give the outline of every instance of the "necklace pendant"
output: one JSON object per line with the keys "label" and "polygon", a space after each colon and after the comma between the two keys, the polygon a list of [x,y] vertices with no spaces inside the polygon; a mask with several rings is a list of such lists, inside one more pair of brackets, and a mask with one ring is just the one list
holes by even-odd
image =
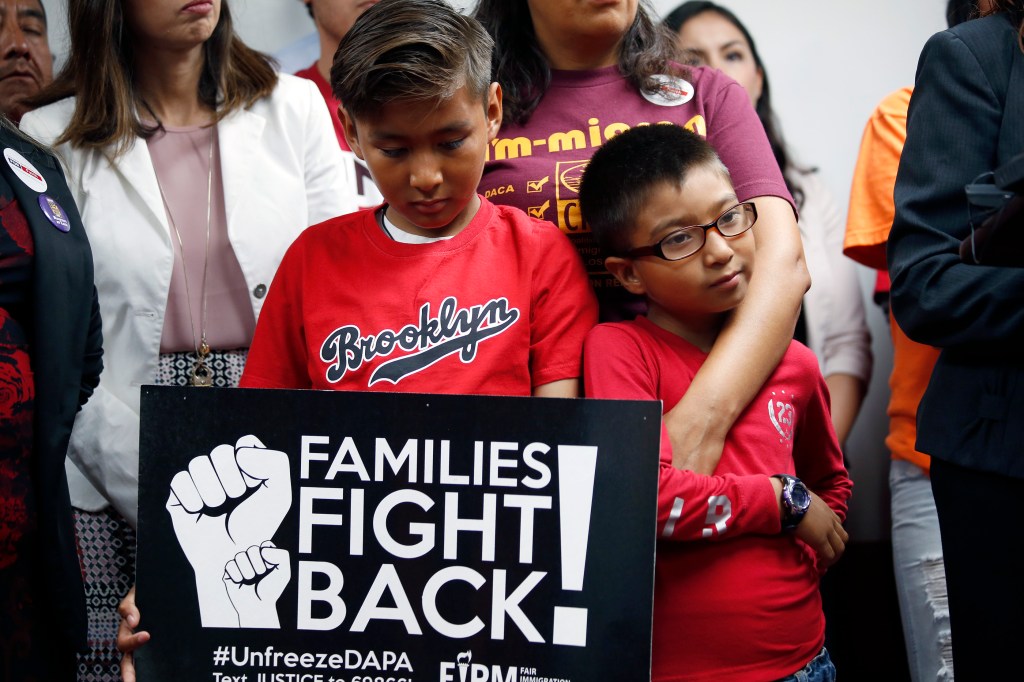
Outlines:
{"label": "necklace pendant", "polygon": [[202,362],[209,354],[210,354],[211,350],[210,346],[204,340],[200,345],[198,351],[198,356]]}
{"label": "necklace pendant", "polygon": [[213,372],[205,363],[205,358],[201,355],[192,369],[189,381],[189,385],[195,387],[211,387],[213,384]]}

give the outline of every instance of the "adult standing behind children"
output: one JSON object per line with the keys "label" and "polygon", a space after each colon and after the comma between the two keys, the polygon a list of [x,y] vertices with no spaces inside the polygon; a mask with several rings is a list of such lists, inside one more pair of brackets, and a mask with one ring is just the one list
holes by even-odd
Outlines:
{"label": "adult standing behind children", "polygon": [[268,58],[244,45],[234,32],[227,0],[71,0],[68,5],[71,46],[66,66],[38,100],[50,104],[23,117],[22,128],[59,150],[93,248],[107,359],[99,389],[77,420],[68,452],[102,496],[76,486],[71,501],[83,511],[77,524],[92,604],[104,604],[92,614],[96,659],[86,665],[89,679],[116,678],[116,605],[132,582],[137,493],[140,384],[236,385],[259,311],[280,258],[293,239],[309,225],[355,208],[322,98],[311,83],[275,73]]}
{"label": "adult standing behind children", "polygon": [[[712,476],[676,468],[669,439],[662,437],[660,465],[652,656],[652,680],[808,681],[834,681],[836,672],[824,647],[824,625],[818,583],[819,574],[842,554],[847,536],[841,525],[851,487],[829,414],[827,388],[809,349],[792,341],[781,362],[730,431],[722,457]],[[597,152],[584,175],[580,193],[583,210],[614,276],[632,293],[646,297],[648,312],[632,321],[600,324],[588,335],[584,353],[586,395],[599,398],[661,400],[666,411],[680,400],[716,342],[728,314],[745,298],[756,263],[752,229],[760,217],[754,203],[740,201],[720,160],[705,140],[674,125],[653,125],[624,132]]]}
{"label": "adult standing behind children", "polygon": [[799,226],[808,268],[813,284],[805,296],[795,338],[810,347],[817,357],[830,392],[832,418],[840,443],[844,445],[861,407],[872,369],[871,340],[866,321],[863,299],[855,264],[842,254],[843,222],[831,195],[816,171],[799,168],[792,161],[772,108],[769,78],[754,41],[748,30],[731,11],[712,2],[694,1],[684,3],[667,15],[664,22],[678,37],[680,47],[698,63],[720,70],[738,82],[748,94],[768,137],[769,142],[800,213]]}
{"label": "adult standing behind children", "polygon": [[350,171],[360,207],[374,206],[381,202],[380,192],[373,183],[366,165],[352,153],[345,138],[339,114],[340,102],[335,98],[329,82],[331,65],[339,43],[349,31],[357,18],[379,0],[303,0],[316,27],[319,43],[320,53],[316,61],[308,67],[296,72],[296,76],[310,80],[317,86],[328,108],[339,144],[346,162],[350,163]]}
{"label": "adult standing behind children", "polygon": [[608,274],[579,212],[578,190],[581,174],[594,151],[608,138],[640,123],[675,122],[706,137],[732,172],[740,200],[756,202],[759,212],[758,269],[745,302],[736,310],[687,394],[666,418],[678,466],[708,473],[714,469],[731,425],[760,388],[789,345],[803,295],[809,283],[791,197],[748,96],[739,85],[717,71],[703,67],[688,69],[672,61],[677,51],[668,32],[654,22],[645,0],[594,3],[581,0],[479,0],[474,12],[495,39],[495,75],[505,94],[505,123],[498,138],[491,143],[481,191],[498,202],[514,204],[536,217],[554,222],[575,240],[596,288],[605,319],[636,315],[638,302]]}
{"label": "adult standing behind children", "polygon": [[[961,243],[981,224],[986,208],[971,203],[966,189],[1024,152],[1024,54],[1024,0],[995,0],[982,16],[932,36],[922,52],[907,118],[907,134],[894,189],[895,217],[887,246],[894,318],[911,339],[941,348],[917,414],[917,449],[931,456],[931,481],[940,530],[946,574],[955,677],[963,681],[1006,678],[1005,660],[995,652],[1012,651],[1019,643],[1024,588],[1018,567],[1024,562],[1018,504],[1024,493],[1024,458],[1019,454],[1024,437],[1024,378],[1019,347],[1024,336],[1024,276],[1019,253],[1002,252],[1006,265],[978,265],[960,256]],[[1004,224],[1008,230],[1018,230],[1021,224]]]}

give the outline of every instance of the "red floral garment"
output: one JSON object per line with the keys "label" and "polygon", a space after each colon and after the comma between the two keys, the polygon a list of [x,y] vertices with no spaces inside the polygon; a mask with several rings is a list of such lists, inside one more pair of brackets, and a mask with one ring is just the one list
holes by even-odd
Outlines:
{"label": "red floral garment", "polygon": [[36,616],[34,604],[34,549],[35,508],[32,483],[33,419],[35,390],[27,334],[34,244],[25,216],[17,201],[9,196],[10,189],[0,182],[0,679],[26,681],[38,679],[32,659],[34,649],[32,640]]}
{"label": "red floral garment", "polygon": [[0,196],[0,571],[18,560],[18,543],[31,529],[34,524],[31,502],[30,459],[32,451],[34,385],[28,350],[28,341],[22,324],[27,313],[33,252],[33,242],[25,216],[15,199]]}

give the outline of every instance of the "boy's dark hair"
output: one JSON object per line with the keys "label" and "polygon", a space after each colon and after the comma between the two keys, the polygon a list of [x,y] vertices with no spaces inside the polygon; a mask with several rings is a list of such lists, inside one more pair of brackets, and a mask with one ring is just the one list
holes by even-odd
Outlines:
{"label": "boy's dark hair", "polygon": [[621,256],[633,246],[629,242],[638,213],[653,189],[664,182],[680,186],[693,168],[703,166],[718,170],[728,177],[728,172],[715,151],[703,138],[674,124],[659,124],[635,127],[610,139],[594,154],[583,175],[579,192],[582,216],[590,228],[604,256]]}
{"label": "boy's dark hair", "polygon": [[375,115],[384,106],[395,101],[442,101],[451,97],[461,86],[467,86],[470,96],[484,98],[491,82],[491,57],[493,42],[479,22],[458,12],[443,0],[383,0],[362,14],[341,42],[335,55],[330,74],[331,86],[334,94],[350,114],[359,119]]}

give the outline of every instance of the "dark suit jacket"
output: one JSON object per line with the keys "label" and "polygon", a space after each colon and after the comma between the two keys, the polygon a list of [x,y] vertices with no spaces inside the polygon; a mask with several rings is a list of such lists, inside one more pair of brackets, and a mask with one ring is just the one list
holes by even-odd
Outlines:
{"label": "dark suit jacket", "polygon": [[911,339],[943,348],[918,414],[918,450],[970,468],[1024,478],[1024,345],[1024,268],[965,265],[958,257],[959,242],[970,234],[965,186],[982,173],[990,172],[1024,150],[1024,54],[1019,47],[1016,27],[1001,13],[965,23],[931,37],[922,53],[908,116],[908,132],[895,187],[896,216],[888,244],[893,314]]}
{"label": "dark suit jacket", "polygon": [[39,207],[39,193],[24,183],[5,161],[0,161],[2,178],[10,187],[28,221],[34,242],[32,293],[32,325],[29,330],[31,362],[35,378],[33,481],[36,498],[40,563],[46,589],[37,611],[46,615],[53,628],[56,645],[78,649],[85,645],[86,623],[84,594],[76,547],[74,527],[64,466],[68,442],[76,413],[97,385],[102,364],[100,316],[93,279],[93,261],[86,234],[60,165],[52,155],[0,125],[0,146],[20,152],[39,172],[48,184],[44,192],[62,207],[71,223],[68,233],[57,229]]}

